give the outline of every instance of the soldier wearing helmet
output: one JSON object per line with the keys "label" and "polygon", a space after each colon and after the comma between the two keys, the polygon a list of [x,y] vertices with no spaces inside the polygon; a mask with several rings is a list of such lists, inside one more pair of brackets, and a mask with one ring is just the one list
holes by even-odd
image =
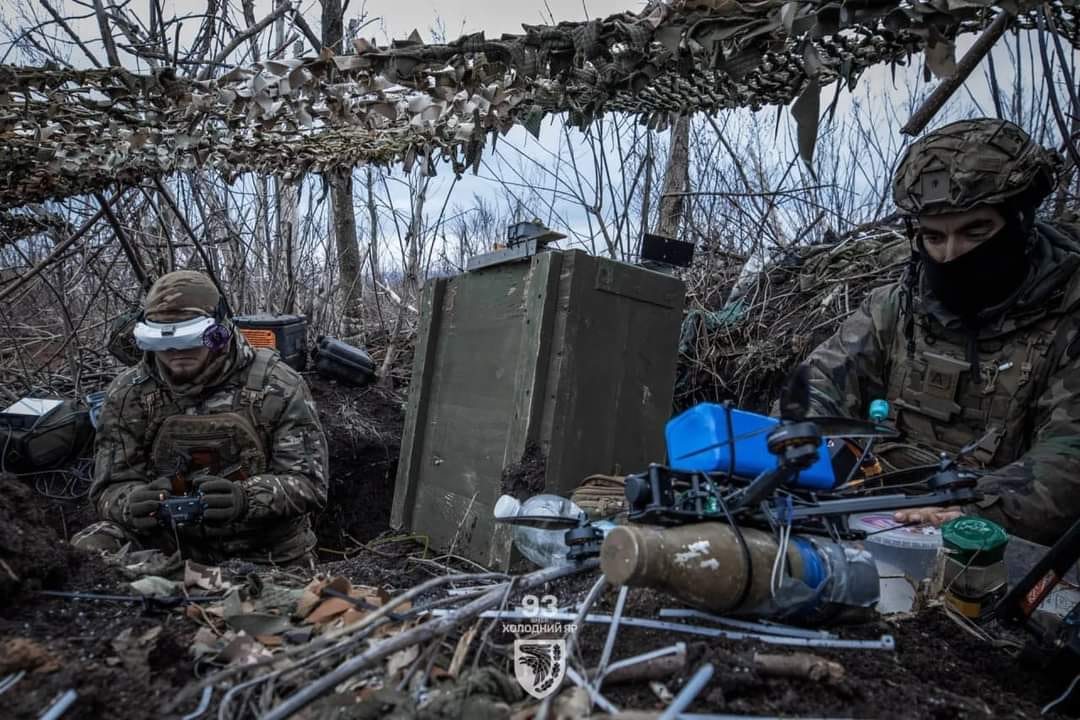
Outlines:
{"label": "soldier wearing helmet", "polygon": [[1073,228],[1036,221],[1036,211],[1055,186],[1060,160],[1056,153],[1038,146],[1020,127],[1000,119],[979,119],[948,124],[913,143],[901,159],[893,181],[894,202],[907,214],[914,261],[899,283],[874,290],[856,313],[807,359],[811,388],[811,414],[865,417],[871,400],[884,397],[890,404],[890,419],[904,434],[905,443],[883,447],[879,454],[895,468],[935,461],[938,455],[974,445],[964,462],[986,471],[978,483],[986,499],[970,508],[933,508],[897,513],[898,520],[942,522],[965,512],[978,513],[1029,539],[1050,544],[1080,516],[1080,237]]}
{"label": "soldier wearing helmet", "polygon": [[[180,271],[161,276],[148,291],[141,320],[134,327],[135,343],[143,353],[141,363],[116,377],[107,390],[96,439],[94,479],[89,493],[102,520],[74,536],[71,543],[86,549],[116,551],[125,543],[174,551],[203,562],[217,563],[228,558],[283,565],[311,563],[316,542],[311,517],[326,505],[327,444],[305,381],[269,349],[254,350],[231,325],[217,286],[202,272]],[[165,502],[180,499],[179,506]]]}

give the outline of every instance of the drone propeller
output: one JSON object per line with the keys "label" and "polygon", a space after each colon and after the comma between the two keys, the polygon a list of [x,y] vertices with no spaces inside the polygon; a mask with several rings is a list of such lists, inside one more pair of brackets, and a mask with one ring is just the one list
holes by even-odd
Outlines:
{"label": "drone propeller", "polygon": [[528,516],[495,517],[495,522],[513,525],[517,525],[545,530],[562,530],[575,528],[583,524],[581,519],[563,516],[536,515]]}

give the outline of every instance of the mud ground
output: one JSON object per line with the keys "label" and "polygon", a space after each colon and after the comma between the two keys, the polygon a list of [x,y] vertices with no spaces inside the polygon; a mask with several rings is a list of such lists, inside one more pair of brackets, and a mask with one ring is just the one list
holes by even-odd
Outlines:
{"label": "mud ground", "polygon": [[501,478],[501,492],[512,496],[519,500],[524,500],[544,491],[546,475],[546,459],[541,448],[536,445],[530,445],[519,462],[505,468]]}
{"label": "mud ground", "polygon": [[[16,652],[29,673],[0,696],[0,717],[36,719],[66,690],[75,689],[80,697],[64,718],[166,718],[159,710],[186,685],[209,669],[196,667],[188,650],[198,626],[178,613],[152,614],[135,605],[58,599],[35,594],[42,589],[129,594],[122,577],[95,557],[72,550],[63,540],[94,518],[86,500],[54,501],[39,495],[28,480],[6,476],[0,479],[0,679],[9,674]],[[844,666],[846,678],[835,684],[758,676],[752,668],[753,652],[787,652],[752,642],[702,639],[623,627],[615,645],[615,660],[678,642],[687,642],[689,660],[686,671],[664,683],[673,694],[705,660],[717,668],[712,680],[690,711],[757,716],[888,718],[937,718],[1040,717],[1040,708],[1059,694],[1066,683],[1055,674],[973,639],[938,610],[904,622],[884,622],[843,631],[846,637],[872,638],[888,632],[896,638],[897,652],[870,650],[814,650]],[[431,576],[431,568],[412,558],[421,548],[391,537],[388,521],[401,434],[403,398],[374,389],[350,390],[315,378],[311,383],[329,437],[332,464],[331,509],[318,524],[324,559],[319,571],[398,592]],[[655,710],[665,706],[647,684],[607,687],[603,693],[621,708]],[[625,612],[636,617],[654,617],[660,608],[679,605],[675,600],[650,590],[633,590]],[[590,574],[551,583],[541,593],[553,593],[564,607],[582,599],[596,577]],[[543,458],[529,455],[506,475],[507,489],[522,492],[543,473]],[[513,637],[492,631],[484,660],[512,675]],[[607,626],[587,625],[581,635],[581,655],[589,663],[600,658]],[[595,611],[611,612],[616,592],[610,588],[596,604]],[[160,626],[159,634],[142,645],[136,639]],[[373,538],[382,540],[368,549],[359,546]],[[194,708],[179,708],[178,717]],[[117,643],[126,636],[137,642]]]}
{"label": "mud ground", "polygon": [[[131,594],[123,577],[96,557],[70,548],[65,540],[97,518],[86,496],[61,501],[40,495],[31,479],[5,475],[0,478],[0,680],[10,672],[4,660],[35,668],[0,697],[0,718],[35,719],[68,689],[75,689],[80,697],[63,718],[159,718],[161,708],[203,669],[195,668],[188,648],[199,626],[177,613],[146,613],[140,605],[54,598],[37,594],[41,590],[79,591],[102,594]],[[404,397],[377,388],[351,389],[306,373],[326,432],[331,456],[330,509],[317,520],[321,556],[328,561],[320,570],[397,592],[428,576],[405,558],[418,548],[389,542],[369,551],[358,545],[387,532],[404,416]],[[161,634],[133,653],[114,646],[115,639],[129,629],[135,639],[160,626]]]}

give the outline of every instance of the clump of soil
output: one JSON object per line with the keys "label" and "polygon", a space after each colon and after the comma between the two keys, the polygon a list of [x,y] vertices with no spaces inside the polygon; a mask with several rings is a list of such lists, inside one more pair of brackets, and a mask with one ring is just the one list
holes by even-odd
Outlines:
{"label": "clump of soil", "polygon": [[329,446],[329,497],[326,509],[318,519],[315,527],[321,547],[337,550],[352,547],[376,537],[388,529],[404,421],[404,402],[401,395],[375,387],[354,390],[314,375],[307,378]]}
{"label": "clump of soil", "polygon": [[19,592],[59,586],[66,578],[75,553],[56,533],[47,521],[46,506],[32,489],[15,475],[4,474],[0,476],[0,605],[13,602]]}
{"label": "clump of soil", "polygon": [[[706,661],[715,666],[712,678],[687,712],[761,716],[910,718],[1039,717],[1041,707],[1060,694],[1069,680],[1053,677],[1005,650],[988,645],[966,633],[939,609],[930,609],[913,618],[832,629],[844,638],[875,639],[887,633],[895,637],[896,651],[786,647],[743,640],[705,638],[630,627],[619,628],[613,659],[617,660],[685,641],[688,647],[686,671],[664,683],[675,694]],[[837,683],[761,676],[753,668],[754,653],[787,654],[805,651],[839,663],[845,668],[845,678]],[[622,709],[662,710],[665,706],[645,683],[606,687],[602,694]],[[631,591],[623,614],[628,617],[658,618],[660,608],[685,606],[675,598],[658,591],[639,588]],[[581,655],[588,664],[600,658],[609,626],[587,623],[580,638]],[[562,605],[582,593],[588,584],[577,578],[564,580],[550,590]],[[609,588],[596,604],[592,612],[611,613],[617,593]],[[690,621],[707,627],[710,623]]]}
{"label": "clump of soil", "polygon": [[501,480],[501,492],[512,496],[521,501],[544,491],[546,474],[546,459],[540,447],[533,444],[528,446],[520,462],[511,465],[504,469]]}

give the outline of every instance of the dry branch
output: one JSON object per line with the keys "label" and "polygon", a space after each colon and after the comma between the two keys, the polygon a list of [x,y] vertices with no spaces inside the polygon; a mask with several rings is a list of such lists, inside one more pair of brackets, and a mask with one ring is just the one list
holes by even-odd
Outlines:
{"label": "dry branch", "polygon": [[952,75],[941,82],[901,130],[906,135],[913,136],[920,133],[954,93],[959,89],[980,61],[987,55],[1009,26],[1012,17],[1002,10],[957,64],[956,70]]}
{"label": "dry branch", "polygon": [[13,284],[0,291],[0,301],[4,301],[20,288],[47,268],[69,248],[91,229],[96,222],[105,214],[106,205],[111,206],[117,202],[123,193],[118,192],[102,206],[98,210],[92,217],[69,238],[56,246],[48,255],[24,275],[19,277]]}
{"label": "dry branch", "polygon": [[[459,609],[425,623],[415,628],[378,643],[362,654],[346,661],[333,671],[295,693],[264,716],[263,720],[285,720],[360,671],[397,651],[445,634],[457,626],[473,620],[483,612],[497,606],[502,600],[505,594],[502,587],[489,592]],[[527,590],[557,578],[590,570],[598,566],[598,559],[594,559],[575,566],[559,566],[543,569],[517,578],[515,585],[517,590]]]}

